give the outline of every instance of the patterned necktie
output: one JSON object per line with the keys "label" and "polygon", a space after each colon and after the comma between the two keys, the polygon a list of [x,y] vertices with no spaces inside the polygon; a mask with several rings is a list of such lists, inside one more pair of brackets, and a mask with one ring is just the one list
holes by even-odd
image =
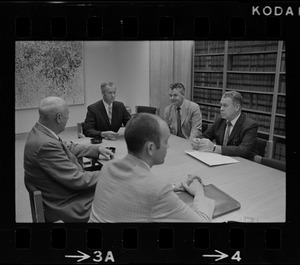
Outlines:
{"label": "patterned necktie", "polygon": [[182,137],[183,137],[182,131],[181,128],[181,118],[180,111],[180,107],[177,107],[177,136]]}
{"label": "patterned necktie", "polygon": [[228,121],[227,124],[224,137],[223,144],[223,145],[227,145],[229,136],[230,134],[230,129],[232,125],[230,121]]}
{"label": "patterned necktie", "polygon": [[111,104],[108,108],[108,113],[109,121],[111,124],[112,116],[112,109]]}

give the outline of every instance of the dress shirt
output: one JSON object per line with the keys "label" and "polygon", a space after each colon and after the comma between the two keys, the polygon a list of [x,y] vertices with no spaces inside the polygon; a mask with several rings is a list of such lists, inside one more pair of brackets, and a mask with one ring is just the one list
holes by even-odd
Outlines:
{"label": "dress shirt", "polygon": [[113,103],[110,104],[112,105],[108,105],[103,99],[103,101],[107,114],[108,118],[109,116],[109,106],[110,106],[112,110],[113,106]]}

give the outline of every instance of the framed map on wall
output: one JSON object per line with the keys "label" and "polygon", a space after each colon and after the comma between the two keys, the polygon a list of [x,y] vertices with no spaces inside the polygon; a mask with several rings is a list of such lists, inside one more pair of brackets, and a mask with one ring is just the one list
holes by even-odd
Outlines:
{"label": "framed map on wall", "polygon": [[34,108],[38,107],[41,99],[48,96],[57,96],[65,99],[68,105],[84,104],[84,91],[83,68],[83,41],[17,41],[15,49],[15,109],[21,109]]}

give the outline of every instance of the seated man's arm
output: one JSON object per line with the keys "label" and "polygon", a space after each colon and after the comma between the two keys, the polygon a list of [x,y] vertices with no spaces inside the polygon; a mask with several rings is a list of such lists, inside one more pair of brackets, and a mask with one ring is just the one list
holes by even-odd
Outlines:
{"label": "seated man's arm", "polygon": [[54,143],[46,143],[39,148],[37,155],[37,160],[39,165],[48,176],[54,179],[62,185],[75,190],[82,190],[87,188],[96,185],[98,176],[100,173],[99,171],[87,172],[80,170],[80,166],[76,165],[67,155],[65,151],[58,145]]}
{"label": "seated man's arm", "polygon": [[224,146],[221,147],[222,151],[222,155],[235,156],[245,157],[249,157],[249,155],[255,146],[257,135],[258,126],[255,122],[243,131],[242,137],[243,137],[239,145],[237,146],[234,145]]}
{"label": "seated man's arm", "polygon": [[85,136],[90,137],[96,137],[101,136],[101,131],[96,130],[96,115],[88,106],[88,110],[87,113],[86,118],[83,125],[83,132]]}
{"label": "seated man's arm", "polygon": [[167,185],[163,190],[159,198],[155,201],[157,202],[152,212],[153,213],[152,218],[154,222],[211,222],[213,211],[214,213],[215,202],[207,197],[195,196],[193,206],[192,208],[181,200],[174,192],[171,185]]}

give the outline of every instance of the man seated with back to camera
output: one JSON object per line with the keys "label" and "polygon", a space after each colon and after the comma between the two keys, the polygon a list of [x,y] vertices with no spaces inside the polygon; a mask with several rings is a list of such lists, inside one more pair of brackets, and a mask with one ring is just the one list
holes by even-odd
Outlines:
{"label": "man seated with back to camera", "polygon": [[[103,167],[97,184],[89,222],[201,222],[210,222],[214,211],[215,201],[206,197],[204,191],[200,178],[196,176],[189,176],[186,182],[178,184],[173,188],[172,184],[165,182],[162,177],[154,175],[150,170],[152,166],[164,163],[168,147],[169,129],[165,121],[157,115],[146,113],[138,113],[126,124],[125,135],[125,140],[127,145],[128,153],[123,159],[117,159],[107,162]],[[181,189],[185,190],[189,193],[194,196],[193,206],[191,207],[184,203],[173,191]]]}
{"label": "man seated with back to camera", "polygon": [[[220,103],[220,117],[219,115],[211,126],[204,132],[200,138],[193,139],[192,147],[201,151],[207,151],[229,156],[238,156],[253,160],[254,156],[259,152],[256,149],[256,144],[258,125],[255,121],[245,115],[242,111],[242,101],[243,99],[240,93],[236,91],[226,91],[222,97]],[[215,144],[211,141],[215,140]]]}
{"label": "man seated with back to camera", "polygon": [[130,113],[127,110],[122,102],[115,101],[117,87],[113,82],[106,82],[101,84],[101,91],[103,99],[96,102],[88,106],[87,111],[86,118],[83,124],[83,132],[85,136],[95,138],[105,138],[109,140],[115,140],[118,135],[119,128],[123,125],[125,126],[131,117]]}
{"label": "man seated with back to camera", "polygon": [[171,133],[180,137],[188,139],[192,141],[195,138],[201,135],[202,125],[202,116],[199,105],[189,100],[185,99],[185,87],[180,83],[175,83],[170,85],[169,93],[171,104],[164,109],[164,119],[167,123],[170,129]]}
{"label": "man seated with back to camera", "polygon": [[62,98],[56,97],[48,97],[41,100],[39,108],[39,120],[29,133],[25,146],[24,153],[25,185],[29,192],[32,192],[30,185],[42,192],[43,202],[45,213],[45,218],[47,222],[63,221],[64,222],[87,222],[88,220],[92,201],[94,197],[95,188],[99,175],[100,171],[85,171],[82,164],[82,157],[98,158],[100,154],[104,156],[108,159],[114,155],[111,151],[101,146],[95,145],[83,145],[63,142],[58,135],[64,130],[69,117],[69,112],[67,103]]}

